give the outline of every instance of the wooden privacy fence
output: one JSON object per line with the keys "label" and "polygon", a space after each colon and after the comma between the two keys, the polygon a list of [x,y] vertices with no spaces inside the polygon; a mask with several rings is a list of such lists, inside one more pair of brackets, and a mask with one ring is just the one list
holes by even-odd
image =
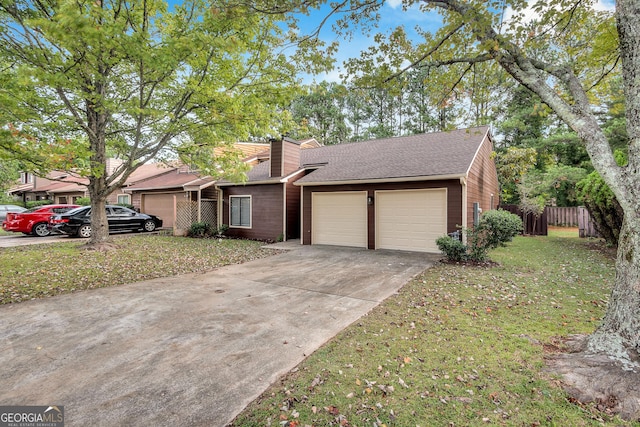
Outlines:
{"label": "wooden privacy fence", "polygon": [[595,227],[594,222],[588,211],[585,207],[577,207],[576,210],[578,219],[579,237],[600,237],[599,233],[597,232]]}
{"label": "wooden privacy fence", "polygon": [[525,228],[525,234],[542,235],[547,235],[549,225],[555,226],[574,227],[578,227],[579,231],[579,237],[600,237],[594,226],[594,222],[588,211],[585,207],[546,207],[543,215],[539,217],[535,225],[533,215],[529,214],[525,220],[517,205],[502,205],[501,208],[515,214],[520,216],[523,220]]}
{"label": "wooden privacy fence", "polygon": [[578,227],[578,209],[575,207],[546,207],[547,215],[548,225],[570,227]]}
{"label": "wooden privacy fence", "polygon": [[500,208],[517,215],[523,220],[524,234],[533,235],[548,235],[547,213],[547,209],[537,218],[532,214],[524,215],[517,205],[501,205]]}

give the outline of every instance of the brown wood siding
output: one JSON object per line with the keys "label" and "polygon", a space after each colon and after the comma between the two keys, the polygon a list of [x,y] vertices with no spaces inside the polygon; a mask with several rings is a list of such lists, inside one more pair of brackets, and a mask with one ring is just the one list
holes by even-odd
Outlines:
{"label": "brown wood siding", "polygon": [[229,195],[250,195],[252,198],[252,216],[251,220],[252,228],[248,229],[244,228],[229,228],[227,235],[234,237],[250,239],[274,241],[283,233],[283,193],[284,185],[280,183],[275,184],[252,185],[233,187],[224,187],[222,214],[223,214],[223,224],[230,224],[229,199]]}
{"label": "brown wood siding", "polygon": [[294,172],[300,168],[300,146],[294,143],[286,141],[282,141],[283,157],[283,176],[286,176]]}
{"label": "brown wood siding", "polygon": [[270,177],[278,177],[282,176],[283,148],[282,150],[283,141],[271,141],[270,154]]}
{"label": "brown wood siding", "polygon": [[206,189],[201,190],[201,195],[202,199],[217,200],[218,196],[218,192],[215,186],[211,184],[211,186],[204,188]]}
{"label": "brown wood siding", "polygon": [[131,202],[135,209],[139,211],[140,211],[142,202],[141,201],[142,197],[141,193],[131,193]]}
{"label": "brown wood siding", "polygon": [[[496,209],[499,203],[499,187],[497,173],[494,161],[491,157],[493,150],[493,146],[491,140],[487,137],[483,142],[473,163],[470,169],[467,181],[467,227],[473,227],[473,206],[474,202],[478,202],[483,211]],[[491,194],[493,194],[493,205],[491,205]]]}
{"label": "brown wood siding", "polygon": [[325,186],[307,186],[303,187],[303,229],[301,238],[303,244],[311,244],[311,230],[312,228],[311,217],[312,208],[311,203],[311,192],[318,192],[349,191],[367,191],[368,197],[374,197],[373,204],[368,205],[368,245],[369,249],[375,249],[375,191],[380,190],[403,190],[412,189],[447,188],[447,233],[457,231],[462,222],[462,187],[459,180],[434,181],[364,184]]}

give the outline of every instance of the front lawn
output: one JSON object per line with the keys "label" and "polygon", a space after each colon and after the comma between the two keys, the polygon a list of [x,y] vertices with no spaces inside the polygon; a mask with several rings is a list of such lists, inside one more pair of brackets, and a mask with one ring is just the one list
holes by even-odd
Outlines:
{"label": "front lawn", "polygon": [[181,274],[206,272],[224,265],[239,263],[275,254],[273,250],[261,249],[262,243],[258,242],[227,239],[195,239],[167,236],[137,235],[118,236],[112,240],[117,249],[106,251],[90,251],[78,249],[86,242],[72,239],[66,242],[8,248],[0,248],[0,304],[12,303],[86,289],[110,286]]}
{"label": "front lawn", "polygon": [[507,247],[489,253],[499,266],[481,267],[441,264],[425,272],[313,354],[254,402],[234,421],[233,426],[468,426],[491,425],[522,426],[567,426],[632,425],[597,410],[594,405],[580,405],[570,402],[556,378],[544,372],[544,356],[561,348],[563,336],[593,332],[603,314],[614,278],[614,259],[596,241],[569,237],[563,232],[553,232],[549,237],[519,237]]}

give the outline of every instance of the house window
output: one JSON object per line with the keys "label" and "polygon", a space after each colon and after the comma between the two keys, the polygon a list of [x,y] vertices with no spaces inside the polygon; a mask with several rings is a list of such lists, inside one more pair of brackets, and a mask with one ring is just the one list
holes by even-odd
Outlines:
{"label": "house window", "polygon": [[230,227],[236,227],[251,228],[251,196],[230,196]]}
{"label": "house window", "polygon": [[29,184],[33,183],[33,176],[31,173],[25,172],[21,172],[21,183],[24,184]]}
{"label": "house window", "polygon": [[129,205],[130,203],[130,195],[128,194],[121,194],[117,196],[117,204],[125,204]]}

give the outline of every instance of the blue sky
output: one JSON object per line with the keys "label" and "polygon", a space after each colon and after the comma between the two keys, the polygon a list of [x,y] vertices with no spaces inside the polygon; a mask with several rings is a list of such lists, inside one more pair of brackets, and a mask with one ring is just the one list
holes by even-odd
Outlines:
{"label": "blue sky", "polygon": [[[442,23],[441,17],[436,12],[426,13],[419,11],[417,7],[413,7],[409,12],[403,12],[400,0],[385,1],[380,11],[381,18],[378,22],[378,27],[368,35],[358,29],[354,31],[353,38],[349,40],[342,40],[333,32],[331,24],[336,20],[331,20],[325,24],[320,34],[321,39],[328,43],[336,41],[340,43],[339,52],[337,56],[336,67],[332,72],[313,77],[305,76],[305,83],[309,83],[314,79],[318,82],[323,80],[338,81],[342,62],[350,58],[359,57],[361,51],[374,44],[373,38],[376,33],[388,33],[398,26],[403,26],[409,37],[419,38],[415,28],[419,27],[424,31],[436,31]],[[312,13],[308,17],[302,16],[300,22],[300,30],[304,32],[314,30],[331,9],[327,5]]]}

